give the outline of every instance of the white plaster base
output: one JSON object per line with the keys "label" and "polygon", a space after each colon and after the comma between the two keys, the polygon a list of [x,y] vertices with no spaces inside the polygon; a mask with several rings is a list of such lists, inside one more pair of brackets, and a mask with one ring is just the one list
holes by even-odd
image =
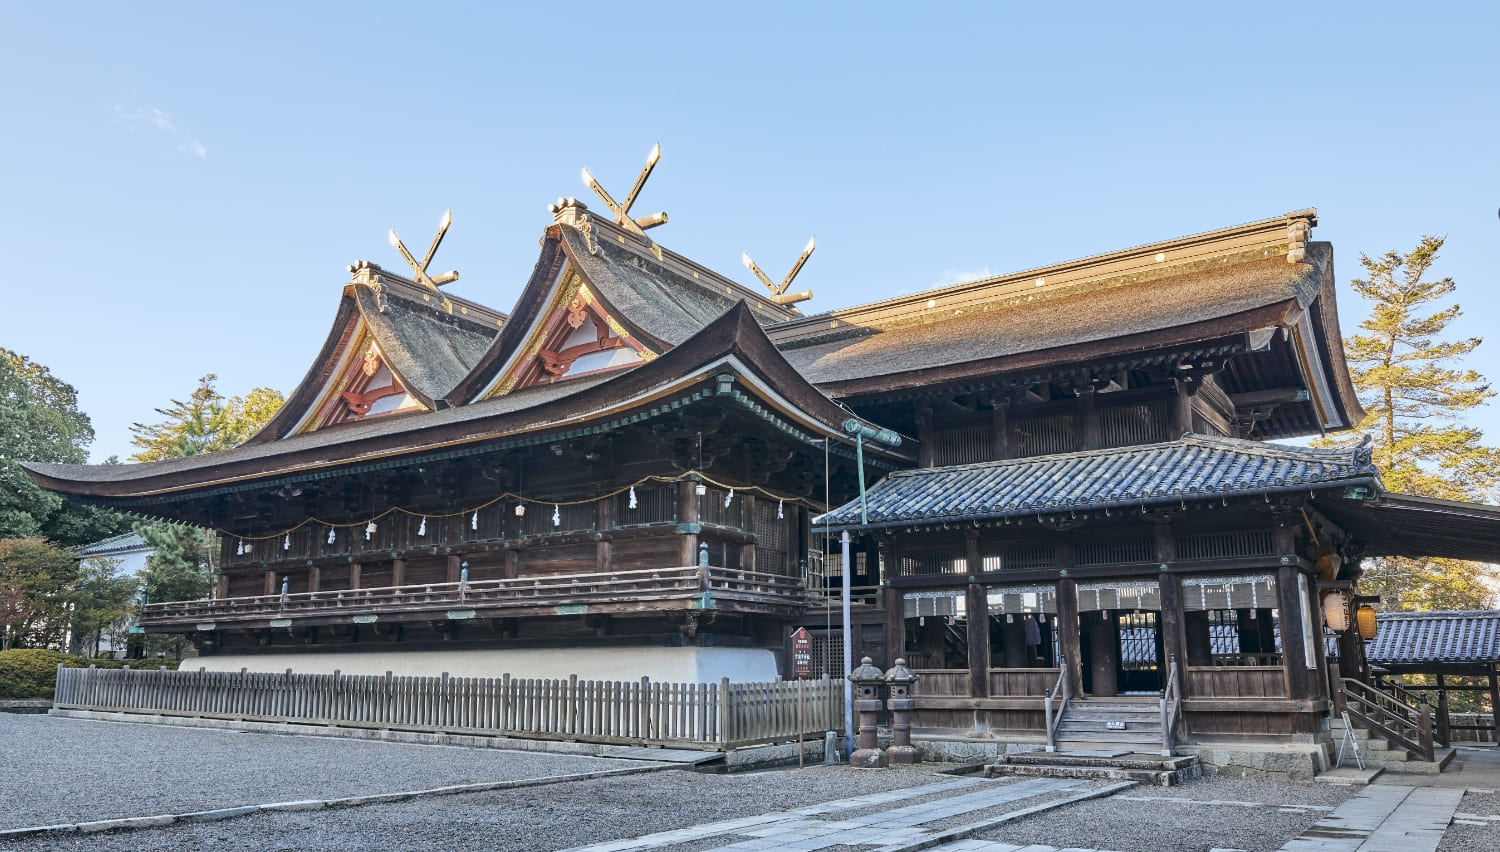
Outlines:
{"label": "white plaster base", "polygon": [[647,677],[656,682],[715,683],[725,677],[735,683],[779,680],[775,654],[765,649],[702,647],[653,647],[643,648],[536,649],[428,651],[399,651],[364,653],[333,652],[323,653],[207,656],[184,662],[184,670],[278,672],[330,674],[336,670],[345,675],[383,675],[388,671],[397,676],[439,676],[445,672],[454,677],[500,677],[564,679],[575,674],[582,680],[625,681]]}

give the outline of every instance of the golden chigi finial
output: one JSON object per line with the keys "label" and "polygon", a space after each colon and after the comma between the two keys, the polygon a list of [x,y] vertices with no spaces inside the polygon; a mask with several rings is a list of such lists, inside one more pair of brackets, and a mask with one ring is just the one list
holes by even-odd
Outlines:
{"label": "golden chigi finial", "polygon": [[435,293],[442,295],[442,307],[449,313],[454,312],[451,300],[441,293],[440,286],[459,280],[459,272],[452,271],[429,277],[426,271],[452,222],[451,210],[445,212],[435,236],[422,261],[418,262],[405,246],[394,230],[390,231],[389,238],[391,245],[395,247],[413,271],[415,280],[431,289]]}
{"label": "golden chigi finial", "polygon": [[771,301],[780,305],[792,305],[812,298],[813,294],[809,289],[788,294],[787,290],[815,249],[816,244],[815,237],[810,240],[786,277],[779,285],[775,284],[755,263],[747,253],[743,254],[743,263],[771,292]]}
{"label": "golden chigi finial", "polygon": [[663,212],[637,218],[630,217],[629,212],[643,187],[661,156],[660,143],[653,146],[646,163],[623,203],[617,203],[592,175],[586,167],[582,171],[583,182],[590,187],[613,213],[615,224],[635,233],[647,242],[651,242],[644,230],[664,224],[668,221],[667,214]]}

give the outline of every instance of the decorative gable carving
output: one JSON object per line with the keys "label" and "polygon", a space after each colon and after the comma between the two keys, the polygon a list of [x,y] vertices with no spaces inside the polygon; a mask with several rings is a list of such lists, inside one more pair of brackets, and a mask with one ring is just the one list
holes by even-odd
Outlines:
{"label": "decorative gable carving", "polygon": [[653,359],[657,355],[634,338],[575,271],[568,276],[554,298],[551,307],[489,397],[501,396],[512,391],[611,370],[625,369]]}
{"label": "decorative gable carving", "polygon": [[330,382],[315,414],[302,431],[311,431],[339,423],[350,422],[401,412],[427,410],[424,406],[409,393],[397,375],[391,371],[374,340],[367,333],[360,335],[354,350],[358,354],[348,360],[346,369]]}

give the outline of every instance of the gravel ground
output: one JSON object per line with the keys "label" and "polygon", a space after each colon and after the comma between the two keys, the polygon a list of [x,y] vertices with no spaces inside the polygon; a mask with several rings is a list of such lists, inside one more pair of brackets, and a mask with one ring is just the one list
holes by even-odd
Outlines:
{"label": "gravel ground", "polygon": [[424,798],[393,804],[297,813],[263,813],[215,823],[189,824],[88,836],[37,837],[11,844],[16,852],[47,850],[116,850],[123,852],[166,850],[213,850],[219,851],[397,849],[447,851],[473,849],[530,852],[560,849],[913,786],[943,780],[928,766],[882,772],[835,767],[725,775],[672,771],[629,777],[572,782],[565,785]]}
{"label": "gravel ground", "polygon": [[[1084,802],[1034,816],[978,835],[983,839],[1021,845],[1032,844],[1114,850],[1206,850],[1214,847],[1250,850],[1276,850],[1352,795],[1353,789],[1329,785],[1212,778],[1196,780],[1180,787],[1137,787],[1105,799]],[[1282,809],[1308,808],[1290,812]]]}
{"label": "gravel ground", "polygon": [[554,754],[418,745],[317,737],[248,733],[159,725],[103,722],[34,715],[0,714],[0,828],[7,828],[174,813],[251,804],[393,792],[455,784],[507,780],[638,766],[641,762]]}
{"label": "gravel ground", "polygon": [[[1500,821],[1486,820],[1489,824],[1484,826],[1471,826],[1454,823],[1448,829],[1438,848],[1439,852],[1492,852],[1500,848]],[[1458,809],[1456,814],[1472,814],[1480,817],[1500,816],[1500,793],[1467,792]],[[1455,819],[1466,818],[1457,815]]]}

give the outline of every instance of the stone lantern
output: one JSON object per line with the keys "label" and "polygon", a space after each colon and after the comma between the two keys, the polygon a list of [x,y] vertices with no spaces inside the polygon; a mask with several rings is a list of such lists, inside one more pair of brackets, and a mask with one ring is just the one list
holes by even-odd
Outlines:
{"label": "stone lantern", "polygon": [[879,690],[884,682],[884,674],[873,665],[872,659],[866,655],[861,661],[861,665],[853,670],[848,677],[854,687],[854,708],[859,714],[859,748],[850,755],[850,766],[864,768],[883,768],[887,766],[887,757],[877,746],[877,714],[883,708]]}
{"label": "stone lantern", "polygon": [[887,705],[892,714],[893,745],[885,752],[891,764],[912,764],[920,762],[920,751],[911,745],[910,732],[910,712],[914,707],[914,700],[911,696],[912,686],[921,677],[906,667],[906,660],[898,658],[892,668],[885,673],[884,678],[889,686]]}

